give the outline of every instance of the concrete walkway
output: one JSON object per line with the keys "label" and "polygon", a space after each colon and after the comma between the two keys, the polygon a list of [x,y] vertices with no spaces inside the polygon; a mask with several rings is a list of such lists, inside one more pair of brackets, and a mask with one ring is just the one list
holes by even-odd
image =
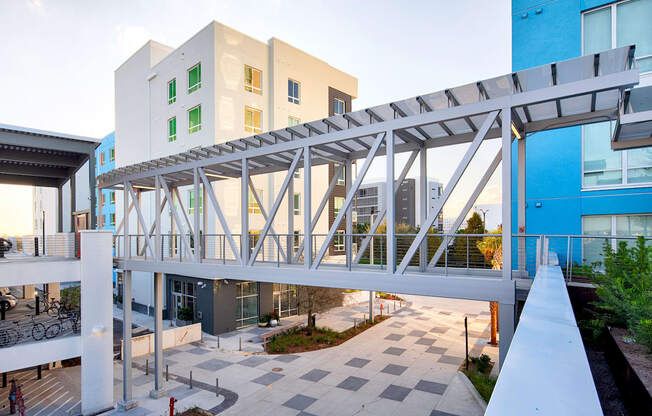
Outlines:
{"label": "concrete walkway", "polygon": [[[392,317],[339,346],[318,351],[289,355],[273,355],[221,350],[205,341],[203,345],[187,345],[164,352],[165,360],[171,374],[183,377],[168,383],[166,389],[176,398],[180,398],[178,409],[199,406],[217,413],[229,415],[428,415],[435,416],[483,414],[483,409],[460,380],[457,371],[464,358],[464,315],[469,318],[469,345],[472,355],[487,353],[496,361],[498,349],[487,344],[489,318],[488,303],[410,296],[411,306],[403,308]],[[169,398],[154,400],[146,396],[153,386],[153,377],[135,369],[134,374],[135,397],[141,406],[127,415],[162,414],[167,408]],[[226,399],[207,388],[215,385],[217,377],[220,387],[238,395],[235,404],[219,407]],[[200,382],[208,389],[188,388],[186,383],[191,371],[194,382]],[[116,365],[116,399],[119,398],[121,368]],[[135,366],[143,369],[146,357],[135,360]]]}

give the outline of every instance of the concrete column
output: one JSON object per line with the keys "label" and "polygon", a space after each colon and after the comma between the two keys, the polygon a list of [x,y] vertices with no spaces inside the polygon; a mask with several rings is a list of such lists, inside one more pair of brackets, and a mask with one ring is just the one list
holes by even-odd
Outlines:
{"label": "concrete column", "polygon": [[247,265],[248,263],[250,253],[249,234],[248,200],[249,189],[248,186],[248,180],[249,176],[248,171],[248,162],[246,158],[242,158],[241,196],[241,256],[243,265]]}
{"label": "concrete column", "polygon": [[60,283],[56,282],[58,283],[48,283],[47,286],[47,290],[49,298],[48,301],[53,298],[56,300],[60,300]]}
{"label": "concrete column", "polygon": [[311,202],[311,152],[309,146],[304,146],[303,155],[304,165],[304,193],[303,197],[304,199],[303,203],[304,207],[303,211],[304,219],[304,266],[308,271],[312,266],[312,228],[311,223],[312,219]]}
{"label": "concrete column", "polygon": [[23,288],[23,299],[34,299],[35,297],[35,293],[34,295],[35,290],[35,286],[33,285],[24,285]]}
{"label": "concrete column", "polygon": [[155,370],[154,374],[155,384],[155,388],[150,393],[150,397],[157,399],[167,394],[166,393],[163,388],[163,358],[162,337],[163,333],[162,316],[162,306],[163,302],[162,287],[162,273],[154,273],[154,317],[155,329],[154,333],[155,347]]}
{"label": "concrete column", "polygon": [[90,212],[89,219],[90,223],[88,226],[89,229],[95,229],[97,226],[96,210],[97,206],[96,194],[95,191],[96,187],[95,166],[95,154],[94,150],[89,153],[88,169],[89,179],[89,185],[90,207]]}
{"label": "concrete column", "polygon": [[499,303],[499,365],[501,369],[509,349],[515,330],[515,305],[511,304]]}
{"label": "concrete column", "polygon": [[61,185],[57,189],[57,232],[63,232],[63,190]]}
{"label": "concrete column", "polygon": [[388,131],[385,139],[386,157],[386,190],[385,194],[386,214],[386,236],[387,241],[386,243],[387,253],[386,257],[387,261],[387,272],[393,274],[396,270],[396,257],[395,222],[395,203],[396,199],[395,194],[395,177],[394,173],[395,169],[394,156],[394,131]]}
{"label": "concrete column", "polygon": [[123,391],[122,400],[118,402],[118,407],[123,410],[128,410],[137,406],[137,402],[132,399],[132,343],[131,339],[132,331],[131,327],[132,321],[132,274],[131,270],[123,270],[123,347],[122,351],[123,369]]}
{"label": "concrete column", "polygon": [[76,178],[74,173],[70,178],[69,182],[70,186],[70,219],[71,219],[69,232],[75,232],[75,222],[74,213],[76,210]]}
{"label": "concrete column", "polygon": [[113,322],[111,293],[112,289],[112,231],[84,230],[81,233],[81,258],[80,262],[81,280],[81,309],[83,318],[81,322],[82,363],[81,368],[81,406],[82,414],[96,414],[113,407]]}
{"label": "concrete column", "polygon": [[[518,234],[522,234],[526,233],[526,157],[526,142],[525,138],[517,140],[517,148],[518,152],[517,159],[517,205],[518,227]],[[518,271],[525,271],[526,265],[526,242],[525,238],[518,238]]]}
{"label": "concrete column", "polygon": [[370,322],[373,322],[374,320],[375,299],[375,291],[369,291],[369,316]]}
{"label": "concrete column", "polygon": [[[287,254],[286,262],[289,264],[293,262],[294,254],[294,208],[294,175],[289,181],[287,193],[288,211],[288,221],[286,245],[286,256]],[[297,171],[299,169],[297,166]]]}

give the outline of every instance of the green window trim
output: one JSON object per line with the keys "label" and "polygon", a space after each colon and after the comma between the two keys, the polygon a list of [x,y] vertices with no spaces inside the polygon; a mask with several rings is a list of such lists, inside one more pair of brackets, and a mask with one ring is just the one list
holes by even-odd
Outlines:
{"label": "green window trim", "polygon": [[188,130],[189,134],[191,134],[201,130],[201,105],[199,105],[189,110],[188,111]]}
{"label": "green window trim", "polygon": [[189,94],[201,88],[201,63],[199,63],[194,66],[188,70],[188,94]]}
{"label": "green window trim", "polygon": [[111,191],[110,194],[110,204],[115,205],[115,191]]}
{"label": "green window trim", "polygon": [[176,102],[176,78],[169,81],[168,86],[168,104],[172,104],[172,103]]}
{"label": "green window trim", "polygon": [[111,213],[109,216],[110,220],[110,224],[111,226],[115,226],[115,213]]}
{"label": "green window trim", "polygon": [[110,161],[115,161],[115,148],[111,148],[110,151]]}
{"label": "green window trim", "polygon": [[176,141],[176,117],[173,117],[168,120],[168,142],[172,142]]}

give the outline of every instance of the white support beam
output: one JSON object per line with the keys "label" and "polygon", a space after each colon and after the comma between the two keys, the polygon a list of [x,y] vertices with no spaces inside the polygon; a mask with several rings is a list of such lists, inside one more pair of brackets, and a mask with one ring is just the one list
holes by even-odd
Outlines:
{"label": "white support beam", "polygon": [[[129,229],[129,194],[126,190],[128,189],[128,182],[126,179],[123,183],[123,190],[124,188],[123,197],[123,202],[124,204],[123,209],[125,213],[123,218],[124,230],[124,258],[130,258],[131,256],[130,246]],[[71,181],[72,184],[72,178]]]}
{"label": "white support beam", "polygon": [[478,131],[473,141],[467,150],[444,190],[444,192],[437,205],[435,210],[429,215],[424,225],[423,223],[420,229],[397,269],[397,274],[403,274],[412,258],[428,233],[430,228],[434,223],[446,202],[452,193],[463,174],[467,168],[471,160],[477,151],[494,121],[499,111],[492,111],[485,119],[481,127]]}
{"label": "white support beam", "polygon": [[[338,178],[344,166],[343,164],[338,164],[334,171],[334,174],[325,193],[311,222],[311,231],[314,231],[317,224],[322,213],[328,202],[333,190],[337,183]],[[302,239],[295,257],[294,260],[296,263],[303,252],[303,241]]]}
{"label": "white support beam", "polygon": [[[186,225],[189,228],[185,231],[194,235],[194,228],[192,223],[189,218],[188,211],[186,210],[179,192],[177,187],[173,188],[173,192],[175,195],[178,201],[179,207],[184,217]],[[180,232],[184,231],[181,226],[179,226],[179,230]]]}
{"label": "white support beam", "polygon": [[193,168],[193,173],[194,209],[193,215],[194,225],[194,239],[193,239],[195,251],[195,262],[202,262],[203,244],[204,244],[200,227],[200,214],[203,209],[202,205],[203,201],[200,191],[199,177],[197,168]]}
{"label": "white support beam", "polygon": [[[169,206],[170,210],[172,213],[173,218],[179,226],[179,232],[181,239],[187,250],[184,257],[190,258],[190,254],[192,251],[187,236],[183,231],[181,227],[181,220],[177,211],[174,203],[170,203]],[[173,197],[169,189],[165,180],[162,176],[159,176],[160,185],[169,201],[173,201]]]}
{"label": "white support beam", "polygon": [[[267,222],[269,217],[260,197],[252,181],[251,177],[249,177],[249,189],[259,207],[264,220]],[[287,260],[287,257],[284,249],[283,249],[278,236],[275,231],[273,224],[270,228],[271,234],[272,232],[272,237],[278,247],[280,256],[284,262]],[[292,180],[288,185],[288,197],[290,194],[290,185],[292,184]]]}
{"label": "white support beam", "polygon": [[[353,263],[358,264],[364,253],[371,241],[373,236],[385,217],[387,207],[384,206],[382,210],[378,214],[373,224],[371,224],[367,236],[363,239]],[[410,155],[397,180],[394,196],[403,182],[419,151],[413,151]]]}
{"label": "white support beam", "polygon": [[[352,264],[353,241],[352,237],[353,231],[353,204],[351,204],[346,213],[345,234],[345,243],[346,263],[349,268]],[[351,188],[352,182],[352,160],[347,160],[344,165],[345,171],[345,191],[347,195]],[[339,175],[334,178],[336,179],[340,176]]]}
{"label": "white support beam", "polygon": [[[497,168],[502,158],[502,149],[499,149],[496,155],[487,169],[463,208],[458,216],[455,220],[450,231],[450,234],[454,234],[460,226],[484,189],[486,185]],[[444,252],[447,246],[451,244],[454,240],[455,236],[448,236],[443,238],[443,240],[428,265],[428,267],[434,267],[437,263]]]}
{"label": "white support beam", "polygon": [[343,205],[333,223],[326,238],[321,247],[320,250],[315,259],[314,269],[318,268],[338,227],[352,202],[354,197],[358,190],[366,173],[368,170],[381,144],[385,139],[387,135],[387,131],[383,134],[378,134],[370,151],[350,191],[348,192]]}
{"label": "white support beam", "polygon": [[242,261],[238,247],[235,242],[231,233],[230,228],[226,220],[218,202],[215,196],[214,191],[211,185],[202,169],[198,167],[198,172],[203,183],[205,192],[210,200],[217,215],[223,230],[229,242],[232,252],[235,258],[238,263],[242,264]]}
{"label": "white support beam", "polygon": [[511,173],[512,169],[512,153],[511,108],[507,107],[501,111],[502,121],[502,213],[502,221],[503,279],[508,280],[512,280],[512,177]]}
{"label": "white support beam", "polygon": [[[160,237],[156,237],[154,241],[155,246],[158,253],[154,256],[156,259],[160,259],[161,249]],[[161,221],[155,218],[155,220],[150,227],[148,235],[151,237],[155,235],[157,221]],[[160,203],[158,214],[158,218],[160,218],[160,215],[163,211],[165,207],[167,202],[167,198],[163,196],[163,199]],[[145,255],[144,254],[145,247],[142,247],[138,253],[139,256]],[[160,196],[160,190],[159,195],[156,201],[157,206],[159,204]],[[156,196],[156,191],[154,191],[154,192]]]}
{"label": "white support beam", "polygon": [[134,206],[134,202],[132,201],[129,205],[129,206],[127,210],[122,212],[126,212],[118,225],[115,230],[114,234],[117,235],[121,232],[124,224],[124,218],[127,214],[128,216],[132,210]]}
{"label": "white support beam", "polygon": [[[299,149],[296,153],[280,189],[269,216],[261,232],[250,259],[247,265],[252,266],[257,256],[272,225],[279,208],[287,190],[289,184],[299,163],[303,150]],[[276,239],[277,244],[280,243]]]}
{"label": "white support beam", "polygon": [[[134,204],[137,214],[137,218],[140,225],[144,230],[146,226],[145,220],[142,214],[139,204]],[[149,248],[150,254],[151,252],[152,257],[155,257],[154,247],[152,243],[148,234],[144,232],[145,244],[147,248]],[[138,199],[130,183],[126,181],[129,194],[134,201]]]}
{"label": "white support beam", "polygon": [[241,257],[243,266],[248,264],[250,252],[249,229],[248,200],[248,192],[249,170],[248,161],[246,157],[242,157],[241,160],[241,215]]}
{"label": "white support beam", "polygon": [[386,246],[387,272],[392,275],[396,269],[396,247],[395,230],[396,232],[395,221],[396,216],[395,213],[395,182],[394,140],[395,132],[390,130],[386,132],[385,142],[386,154],[386,199],[385,203],[386,209]]}
{"label": "white support beam", "polygon": [[[424,145],[419,151],[419,181],[418,185],[419,205],[419,220],[420,228],[426,222],[429,211],[430,199],[429,186],[427,172],[427,149]],[[428,259],[428,242],[426,237],[420,247],[419,252],[419,270],[424,273]]]}
{"label": "white support beam", "polygon": [[294,251],[294,208],[295,210],[294,201],[294,175],[290,181],[288,188],[287,199],[288,210],[287,233],[286,243],[287,251],[287,255],[285,255],[285,259],[288,264],[293,263]]}
{"label": "white support beam", "polygon": [[304,187],[304,242],[303,246],[304,256],[304,268],[307,270],[311,269],[312,265],[312,231],[311,218],[312,214],[311,207],[311,170],[312,165],[311,156],[311,148],[307,145],[303,147]]}
{"label": "white support beam", "polygon": [[[517,158],[517,209],[518,223],[517,234],[527,234],[526,225],[526,138],[523,136],[522,138],[517,140],[517,149],[518,153]],[[518,238],[518,270],[522,272],[526,270],[526,243],[525,238]]]}

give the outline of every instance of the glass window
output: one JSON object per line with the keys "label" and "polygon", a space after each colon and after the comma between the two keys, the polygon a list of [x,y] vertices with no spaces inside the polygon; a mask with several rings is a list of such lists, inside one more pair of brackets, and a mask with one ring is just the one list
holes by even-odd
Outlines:
{"label": "glass window", "polygon": [[616,47],[636,44],[635,54],[640,71],[644,72],[652,70],[652,31],[651,27],[652,17],[652,1],[646,0],[630,0],[632,1],[623,2],[616,5]]}
{"label": "glass window", "polygon": [[100,165],[103,166],[105,162],[105,156],[104,152],[101,152],[100,155]]}
{"label": "glass window", "polygon": [[[584,235],[601,236],[639,236],[652,237],[652,214],[639,214],[637,215],[617,215],[585,216],[582,218]],[[585,263],[593,263],[602,261],[603,253],[603,249],[605,242],[605,238],[592,238],[588,239],[583,239],[583,259]],[[629,245],[634,245],[636,240],[628,239],[621,239],[613,238],[608,241],[612,249],[616,250],[619,241],[624,241]]]}
{"label": "glass window", "polygon": [[193,133],[201,130],[201,105],[193,108],[188,111],[188,132]]}
{"label": "glass window", "polygon": [[291,127],[296,126],[300,124],[300,119],[295,117],[289,116],[288,117],[288,127]]}
{"label": "glass window", "polygon": [[194,66],[188,70],[188,92],[189,94],[201,88],[201,63],[199,63]]}
{"label": "glass window", "polygon": [[290,79],[288,79],[288,102],[296,104],[300,104],[300,83],[297,81]]}
{"label": "glass window", "polygon": [[[261,213],[261,211],[260,207],[257,202],[252,191],[250,190],[249,189],[248,200],[248,212],[250,213],[257,214]],[[256,190],[256,191],[262,203],[263,197],[263,190],[259,189]]]}
{"label": "glass window", "polygon": [[342,197],[336,197],[338,196],[334,197],[334,215],[337,216],[342,208],[344,203],[344,198]]}
{"label": "glass window", "polygon": [[173,117],[168,120],[168,141],[173,143],[176,139],[176,117]]}
{"label": "glass window", "polygon": [[630,185],[636,185],[652,182],[652,149],[648,148],[634,149],[619,151],[613,151],[610,146],[610,140],[611,134],[610,123],[606,122],[583,126],[583,187],[592,187]]}
{"label": "glass window", "polygon": [[[583,218],[583,235],[594,235],[598,236],[602,235],[607,236],[612,234],[611,229],[612,216],[587,216]],[[583,240],[583,261],[586,265],[601,261],[603,251],[604,239],[600,238],[591,239],[587,238]]]}
{"label": "glass window", "polygon": [[168,104],[172,104],[172,103],[176,102],[176,78],[168,82]]}
{"label": "glass window", "polygon": [[583,50],[584,55],[600,52],[611,48],[612,39],[611,38],[611,8],[607,7],[584,14],[583,27]]}
{"label": "glass window", "polygon": [[256,324],[258,321],[258,286],[256,282],[242,282],[236,284],[236,327],[240,328]]}
{"label": "glass window", "polygon": [[115,148],[111,148],[110,151],[110,161],[115,161]]}
{"label": "glass window", "polygon": [[340,230],[337,230],[335,235],[334,238],[334,250],[339,251],[344,251],[345,247],[345,240],[344,231]]}
{"label": "glass window", "polygon": [[[345,184],[345,173],[343,168],[338,176],[337,183],[335,184],[344,186]],[[335,165],[334,168],[338,168],[339,166],[340,165]]]}
{"label": "glass window", "polygon": [[110,204],[115,205],[115,191],[111,191],[110,194]]}
{"label": "glass window", "polygon": [[252,92],[259,95],[262,95],[262,72],[259,70],[251,67],[245,64],[244,71],[244,87],[245,91]]}
{"label": "glass window", "polygon": [[253,133],[260,133],[262,124],[262,112],[259,110],[251,108],[252,107],[245,106],[245,125],[244,127],[245,131]]}
{"label": "glass window", "polygon": [[334,115],[341,115],[345,113],[345,103],[342,99],[334,98],[333,106],[334,110]]}
{"label": "glass window", "polygon": [[300,215],[301,209],[301,202],[300,193],[295,193],[294,196],[294,202],[293,207],[294,211],[294,215]]}
{"label": "glass window", "polygon": [[100,205],[103,206],[105,205],[105,197],[104,193],[100,193]]}
{"label": "glass window", "polygon": [[111,213],[110,215],[109,213],[110,219],[110,224],[111,226],[115,226],[115,215],[116,215],[115,213]]}
{"label": "glass window", "polygon": [[287,317],[297,314],[296,285],[278,284],[274,284],[273,293],[274,311],[281,317]]}
{"label": "glass window", "polygon": [[293,244],[295,251],[299,249],[300,241],[300,232],[299,230],[295,230],[294,233],[294,239]]}
{"label": "glass window", "polygon": [[297,168],[294,173],[294,178],[296,179],[300,179],[301,175],[301,172],[299,168]]}
{"label": "glass window", "polygon": [[[193,190],[189,190],[188,194],[189,196],[189,200],[188,204],[189,208],[189,213],[192,214],[194,213],[195,203],[195,191]],[[203,203],[203,196],[201,192],[200,191],[199,198],[199,212],[202,213]]]}

